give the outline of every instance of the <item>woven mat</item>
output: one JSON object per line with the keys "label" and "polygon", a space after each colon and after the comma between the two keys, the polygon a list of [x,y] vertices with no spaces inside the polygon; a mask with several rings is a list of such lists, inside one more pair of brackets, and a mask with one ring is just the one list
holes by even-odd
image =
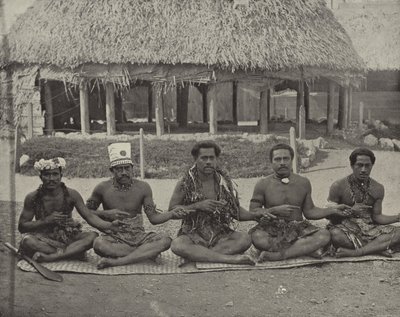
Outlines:
{"label": "woven mat", "polygon": [[[350,262],[373,261],[379,260],[386,261],[400,261],[400,254],[396,254],[391,258],[379,256],[366,256],[354,258],[335,258],[327,257],[321,260],[305,257],[283,261],[269,262],[262,263],[255,266],[241,265],[236,265],[217,263],[185,263],[183,259],[175,255],[169,250],[163,253],[154,261],[145,261],[140,263],[115,267],[111,267],[99,270],[95,267],[100,258],[92,250],[88,251],[86,261],[71,260],[48,263],[41,263],[52,271],[107,275],[149,274],[167,274],[194,273],[216,271],[243,270],[277,269],[298,267],[310,265],[317,265],[325,263],[338,262]],[[29,264],[23,260],[18,262],[18,267],[24,271],[35,272],[36,270]]]}

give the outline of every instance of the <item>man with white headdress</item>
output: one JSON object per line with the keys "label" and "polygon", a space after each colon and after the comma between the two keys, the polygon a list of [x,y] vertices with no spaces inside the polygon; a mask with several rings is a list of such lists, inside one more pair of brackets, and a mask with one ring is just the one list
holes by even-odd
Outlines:
{"label": "man with white headdress", "polygon": [[[133,163],[131,159],[131,143],[122,142],[110,144],[108,148],[110,160],[110,170],[113,175],[111,179],[102,182],[95,187],[86,205],[96,214],[104,219],[119,219],[122,224],[119,231],[98,237],[95,241],[93,247],[96,253],[103,257],[98,264],[99,270],[107,267],[125,265],[155,258],[162,252],[170,248],[171,238],[166,235],[153,232],[144,232],[142,210],[143,209],[151,224],[160,224],[172,219],[178,219],[188,212],[181,209],[177,209],[167,212],[160,212],[156,209],[149,184],[133,177]],[[97,210],[101,204],[103,209]]]}
{"label": "man with white headdress", "polygon": [[23,210],[20,216],[18,228],[20,232],[24,234],[20,244],[20,251],[39,262],[48,262],[73,258],[81,258],[88,249],[92,248],[93,242],[98,234],[94,232],[82,232],[80,223],[72,218],[72,212],[74,207],[82,217],[92,226],[104,231],[111,230],[115,230],[118,226],[117,221],[113,222],[107,222],[92,213],[87,209],[81,196],[76,190],[66,187],[62,180],[62,171],[67,164],[63,158],[58,157],[47,160],[42,159],[34,164],[34,168],[40,172],[40,176],[42,183],[38,189],[28,194],[25,199]]}

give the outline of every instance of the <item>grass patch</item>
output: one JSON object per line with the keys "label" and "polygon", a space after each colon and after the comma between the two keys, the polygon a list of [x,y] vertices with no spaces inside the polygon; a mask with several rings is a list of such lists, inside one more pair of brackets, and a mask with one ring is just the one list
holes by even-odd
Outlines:
{"label": "grass patch", "polygon": [[[107,147],[110,142],[109,140],[81,140],[51,137],[38,137],[25,142],[22,146],[21,154],[26,154],[31,158],[21,169],[21,173],[27,175],[38,175],[33,168],[34,162],[42,158],[49,158],[60,156],[66,159],[67,167],[64,172],[64,176],[68,177],[93,178],[106,177],[110,176]],[[269,148],[276,142],[254,143],[238,137],[239,138],[224,138],[218,139],[217,143],[221,146],[222,150],[220,161],[221,166],[226,169],[233,178],[239,178],[258,177],[272,173],[268,157]],[[157,178],[161,179],[178,178],[182,175],[183,171],[191,165],[193,160],[189,152],[196,141],[145,140],[145,172],[146,178]],[[130,140],[132,147],[132,159],[134,163],[134,175],[140,175],[139,164],[139,139]]]}

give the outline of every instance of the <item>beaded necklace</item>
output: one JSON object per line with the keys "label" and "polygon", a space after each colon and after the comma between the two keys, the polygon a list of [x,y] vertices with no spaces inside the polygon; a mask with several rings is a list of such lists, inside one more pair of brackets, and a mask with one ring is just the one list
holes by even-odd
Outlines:
{"label": "beaded necklace", "polygon": [[353,201],[353,203],[357,203],[356,195],[357,191],[361,196],[361,202],[357,202],[359,203],[366,204],[368,199],[369,193],[370,184],[370,180],[369,176],[364,182],[359,182],[353,174],[347,177],[348,185],[349,183],[350,194]]}

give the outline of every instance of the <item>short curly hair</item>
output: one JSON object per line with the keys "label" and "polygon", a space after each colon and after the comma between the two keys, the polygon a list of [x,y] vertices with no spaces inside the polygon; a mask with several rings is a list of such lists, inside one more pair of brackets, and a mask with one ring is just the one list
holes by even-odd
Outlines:
{"label": "short curly hair", "polygon": [[356,163],[357,159],[357,156],[363,155],[361,156],[366,156],[370,157],[372,165],[374,165],[376,158],[373,152],[370,150],[366,148],[357,148],[349,155],[350,165],[352,166]]}
{"label": "short curly hair", "polygon": [[289,145],[284,143],[279,143],[275,145],[270,149],[269,155],[270,161],[271,162],[272,162],[273,156],[273,152],[280,149],[284,149],[289,151],[290,153],[291,158],[293,161],[294,156],[294,152],[293,148]]}
{"label": "short curly hair", "polygon": [[214,148],[215,154],[218,158],[221,152],[221,148],[213,141],[199,141],[201,142],[197,142],[193,147],[191,151],[191,155],[192,155],[194,159],[197,159],[201,148]]}

